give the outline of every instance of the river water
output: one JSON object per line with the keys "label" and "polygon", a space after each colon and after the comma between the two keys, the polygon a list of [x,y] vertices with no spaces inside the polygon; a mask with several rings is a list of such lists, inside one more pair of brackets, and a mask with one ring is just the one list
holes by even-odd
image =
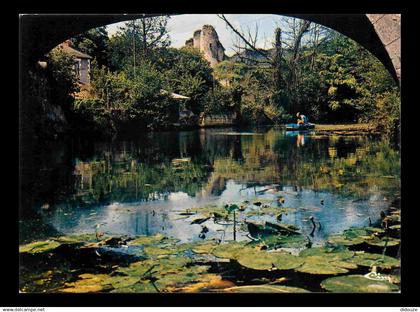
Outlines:
{"label": "river water", "polygon": [[[314,243],[321,242],[330,234],[338,233],[353,226],[365,226],[379,221],[381,211],[385,211],[400,191],[400,154],[379,138],[365,135],[355,136],[320,135],[315,132],[305,133],[288,132],[273,128],[239,130],[220,128],[173,132],[143,133],[126,140],[73,142],[70,147],[48,150],[48,157],[59,159],[66,158],[67,166],[55,166],[47,161],[41,167],[38,183],[42,191],[34,204],[45,222],[64,234],[101,232],[116,235],[153,235],[159,232],[186,242],[215,237],[227,240],[235,239],[241,240],[248,234],[245,228],[234,228],[232,224],[222,224],[208,221],[201,224],[190,224],[201,215],[186,216],[181,214],[201,207],[260,202],[275,209],[270,213],[260,213],[257,205],[252,206],[253,213],[243,214],[238,212],[236,217],[240,220],[277,222],[278,213],[274,210],[284,208],[281,222],[296,225],[304,233],[312,236]],[[319,225],[314,232],[310,217]]]}

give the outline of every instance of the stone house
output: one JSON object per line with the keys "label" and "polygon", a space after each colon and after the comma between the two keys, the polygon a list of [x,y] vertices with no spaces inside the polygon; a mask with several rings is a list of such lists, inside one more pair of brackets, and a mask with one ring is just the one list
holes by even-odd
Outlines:
{"label": "stone house", "polygon": [[71,55],[75,59],[74,68],[75,72],[79,80],[79,83],[83,85],[90,85],[90,62],[92,57],[73,48],[72,48],[70,39],[60,44],[58,48],[67,53]]}

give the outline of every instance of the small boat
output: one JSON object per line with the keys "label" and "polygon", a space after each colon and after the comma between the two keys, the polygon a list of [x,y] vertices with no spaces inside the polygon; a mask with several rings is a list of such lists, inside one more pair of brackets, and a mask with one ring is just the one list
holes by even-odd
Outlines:
{"label": "small boat", "polygon": [[289,131],[293,131],[308,130],[313,129],[315,128],[315,124],[310,123],[302,124],[292,123],[288,123],[290,124],[286,124],[286,130]]}

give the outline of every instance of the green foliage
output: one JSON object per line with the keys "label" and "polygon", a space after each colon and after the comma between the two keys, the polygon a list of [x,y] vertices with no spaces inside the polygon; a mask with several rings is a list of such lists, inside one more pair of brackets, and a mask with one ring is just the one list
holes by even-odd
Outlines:
{"label": "green foliage", "polygon": [[107,31],[105,26],[102,27],[94,28],[82,34],[77,35],[71,39],[73,44],[74,48],[87,54],[93,57],[101,67],[102,65],[109,66],[109,39]]}
{"label": "green foliage", "polygon": [[184,47],[180,49],[169,48],[167,49],[159,49],[157,52],[157,59],[155,63],[156,69],[163,74],[162,78],[167,89],[179,94],[190,97],[185,103],[185,108],[190,110],[197,114],[203,110],[209,100],[208,93],[212,90],[214,82],[212,74],[212,70],[208,63],[196,49]]}
{"label": "green foliage", "polygon": [[77,81],[73,67],[74,63],[74,59],[69,55],[58,49],[54,49],[45,58],[46,68],[37,67],[28,73],[29,78],[27,81],[28,85],[25,89],[25,105],[31,112],[30,116],[23,116],[29,119],[34,125],[35,133],[38,137],[49,138],[66,131],[66,122],[70,117],[70,111],[73,101],[73,94],[78,91]]}
{"label": "green foliage", "polygon": [[77,80],[74,70],[74,60],[72,56],[58,49],[54,49],[49,53],[48,58],[47,73],[49,80],[49,92],[51,93],[50,98],[59,106],[66,108],[73,100],[72,94],[78,91]]}
{"label": "green foliage", "polygon": [[345,276],[333,277],[322,281],[321,286],[327,290],[331,292],[346,293],[379,293],[394,292],[399,290],[399,287],[390,283],[387,281],[377,281],[369,279],[367,277],[360,275],[347,275]]}
{"label": "green foliage", "polygon": [[[396,92],[395,82],[382,64],[366,50],[355,42],[348,38],[336,33],[331,33],[326,41],[315,55],[310,53],[304,54],[299,64],[300,76],[299,89],[292,100],[299,109],[306,112],[312,120],[326,122],[352,121],[377,122],[377,109],[382,105],[377,105],[378,99],[382,99],[385,94]],[[399,101],[395,95],[392,103],[388,102],[388,109],[392,104],[396,111],[399,106]],[[392,118],[399,119],[399,114],[394,113]]]}
{"label": "green foliage", "polygon": [[202,100],[202,109],[204,113],[209,114],[214,114],[229,113],[233,110],[234,104],[232,94],[232,90],[221,86],[217,83],[212,90],[206,93]]}
{"label": "green foliage", "polygon": [[91,119],[97,129],[108,129],[110,126],[114,133],[135,124],[139,127],[155,128],[158,127],[162,128],[169,125],[177,111],[177,103],[166,94],[162,94],[163,84],[162,76],[150,62],[144,62],[136,66],[135,77],[131,68],[121,72],[112,72],[107,68],[103,66],[99,68],[93,67],[94,80],[92,82],[92,89],[95,97],[93,99],[78,101],[74,108],[80,113],[86,113],[91,115]]}
{"label": "green foliage", "polygon": [[166,26],[169,18],[168,16],[158,16],[156,17],[150,17],[126,22],[124,26],[120,28],[118,32],[111,38],[109,43],[110,47],[110,65],[111,69],[121,71],[129,65],[138,64],[146,60],[153,60],[155,56],[154,50],[160,47],[168,47],[170,43],[170,40]]}
{"label": "green foliage", "polygon": [[387,91],[377,96],[376,101],[376,110],[372,118],[373,122],[377,125],[379,129],[389,137],[395,141],[399,141],[400,127],[400,92],[395,88],[390,91]]}
{"label": "green foliage", "polygon": [[226,60],[221,62],[214,67],[214,75],[216,79],[221,80],[225,80],[229,82],[230,83],[241,80],[249,69],[250,67],[245,64]]}

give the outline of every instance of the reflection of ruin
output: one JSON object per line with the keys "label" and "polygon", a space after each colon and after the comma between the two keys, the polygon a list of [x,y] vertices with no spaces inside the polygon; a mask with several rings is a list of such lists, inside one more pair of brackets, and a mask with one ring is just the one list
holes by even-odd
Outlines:
{"label": "reflection of ruin", "polygon": [[264,135],[240,136],[242,135],[223,136],[222,138],[229,141],[229,145],[228,154],[224,157],[219,157],[213,160],[213,171],[204,189],[205,193],[216,195],[220,194],[226,187],[226,182],[231,179],[238,183],[245,184],[268,184],[281,182],[280,168],[277,156],[274,151],[274,144],[278,136],[275,132],[270,131]]}

